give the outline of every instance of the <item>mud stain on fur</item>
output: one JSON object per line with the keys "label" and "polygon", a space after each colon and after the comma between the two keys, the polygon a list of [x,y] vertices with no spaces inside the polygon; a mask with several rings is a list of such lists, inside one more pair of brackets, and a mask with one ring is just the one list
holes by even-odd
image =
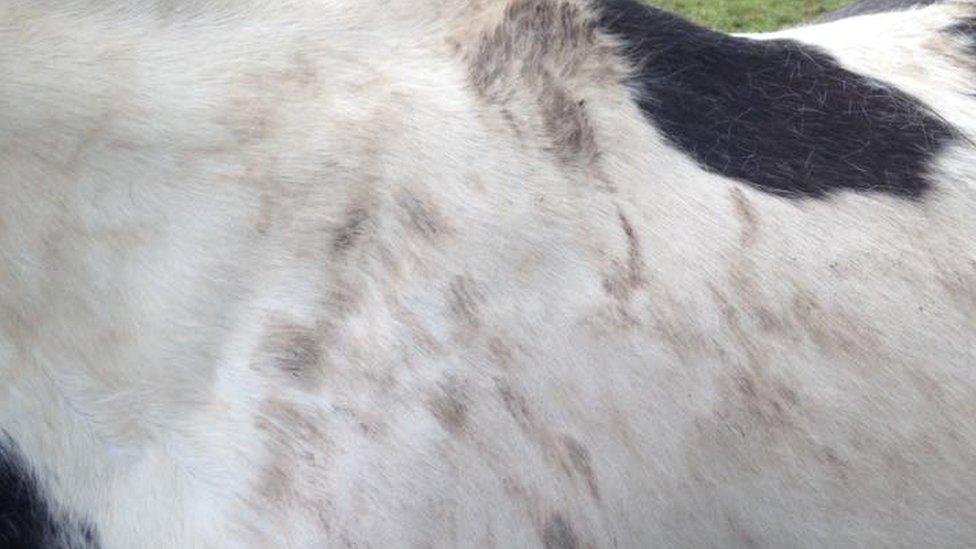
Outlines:
{"label": "mud stain on fur", "polygon": [[[553,0],[524,0],[511,3],[507,8],[501,21],[485,33],[475,48],[466,55],[470,84],[479,97],[497,108],[498,118],[520,139],[530,139],[534,134],[544,138],[547,144],[541,145],[564,165],[585,167],[593,165],[599,157],[598,145],[588,112],[585,98],[576,94],[583,82],[591,83],[607,76],[613,55],[612,47],[597,35],[594,18],[576,3]],[[535,111],[525,111],[524,105],[536,105]]]}
{"label": "mud stain on fur", "polygon": [[574,530],[568,521],[560,514],[554,514],[546,523],[541,533],[543,544],[546,549],[578,549],[581,545]]}
{"label": "mud stain on fur", "polygon": [[739,188],[733,187],[730,192],[731,200],[733,204],[734,210],[741,224],[740,243],[744,248],[752,245],[755,241],[759,225],[758,219],[752,203]]}
{"label": "mud stain on fur", "polygon": [[298,512],[306,515],[310,523],[319,523],[325,531],[330,528],[329,520],[333,507],[332,501],[320,492],[312,494],[306,493],[306,487],[321,485],[329,475],[334,443],[326,433],[326,417],[317,411],[273,397],[263,404],[255,421],[256,430],[264,435],[270,459],[257,480],[255,505],[272,513]]}
{"label": "mud stain on fur", "polygon": [[571,164],[581,159],[586,159],[587,164],[594,163],[599,155],[594,130],[590,124],[584,100],[572,97],[568,89],[559,85],[551,75],[545,72],[540,76],[541,84],[538,100],[545,128],[550,140],[553,155],[566,164]]}
{"label": "mud stain on fur", "polygon": [[463,432],[467,423],[470,400],[463,386],[456,380],[451,380],[441,386],[439,392],[428,401],[428,408],[444,429],[453,435],[457,435]]}
{"label": "mud stain on fur", "polygon": [[587,449],[574,438],[568,435],[563,435],[563,442],[566,448],[570,462],[576,472],[586,483],[592,497],[596,500],[601,500],[599,487],[595,473],[593,469],[590,453]]}
{"label": "mud stain on fur", "polygon": [[450,313],[461,325],[470,330],[475,330],[481,326],[480,309],[484,301],[484,296],[476,283],[467,276],[456,276],[450,284],[447,299]]}
{"label": "mud stain on fur", "polygon": [[335,230],[333,234],[332,245],[333,252],[340,254],[346,252],[355,246],[366,231],[366,225],[369,219],[369,213],[363,208],[353,208],[347,212],[345,220]]}
{"label": "mud stain on fur", "polygon": [[512,87],[512,80],[522,75],[532,76],[541,74],[546,65],[559,69],[561,74],[570,74],[578,70],[595,43],[595,27],[593,19],[585,14],[573,3],[555,0],[524,0],[511,3],[507,8],[502,21],[482,37],[468,65],[470,82],[481,96],[495,102],[503,99],[503,91]]}
{"label": "mud stain on fur", "polygon": [[603,287],[607,294],[622,302],[628,301],[634,292],[644,287],[647,282],[646,269],[641,248],[641,244],[634,227],[628,218],[623,212],[618,210],[618,219],[627,244],[627,257],[625,262],[616,265],[612,274],[604,279]]}
{"label": "mud stain on fur", "polygon": [[497,336],[493,336],[487,341],[488,350],[488,354],[492,364],[496,365],[504,369],[510,368],[514,362],[514,350],[505,340]]}
{"label": "mud stain on fur", "polygon": [[320,91],[318,68],[304,53],[296,52],[286,61],[282,61],[281,66],[269,69],[262,67],[244,71],[231,90],[227,92],[228,104],[216,121],[228,130],[234,139],[233,146],[244,146],[275,138],[282,129],[284,106],[314,99]]}
{"label": "mud stain on fur", "polygon": [[296,377],[301,377],[320,363],[320,355],[317,341],[313,336],[310,330],[296,326],[282,326],[273,331],[267,339],[277,351],[275,365],[280,369]]}
{"label": "mud stain on fur", "polygon": [[412,194],[404,193],[397,197],[397,203],[405,214],[405,226],[425,238],[431,240],[447,230],[443,217],[432,205]]}
{"label": "mud stain on fur", "polygon": [[522,394],[518,392],[507,382],[499,380],[496,383],[496,390],[507,411],[524,432],[528,434],[532,432],[534,420],[528,402]]}

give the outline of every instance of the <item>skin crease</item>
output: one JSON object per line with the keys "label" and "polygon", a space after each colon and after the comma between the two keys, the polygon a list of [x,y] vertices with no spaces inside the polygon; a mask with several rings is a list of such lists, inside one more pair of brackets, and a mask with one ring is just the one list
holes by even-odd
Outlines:
{"label": "skin crease", "polygon": [[928,150],[918,169],[926,189],[914,196],[848,186],[820,196],[782,196],[700,164],[645,112],[623,38],[599,27],[600,5],[575,0],[203,1],[0,0],[0,335],[0,481],[36,491],[40,520],[62,525],[61,544],[70,547],[349,547],[966,546],[976,540],[976,219],[976,100],[973,96],[972,2],[951,2],[794,29],[747,40],[791,39],[815,47],[844,70],[893,88],[951,126],[953,137]]}

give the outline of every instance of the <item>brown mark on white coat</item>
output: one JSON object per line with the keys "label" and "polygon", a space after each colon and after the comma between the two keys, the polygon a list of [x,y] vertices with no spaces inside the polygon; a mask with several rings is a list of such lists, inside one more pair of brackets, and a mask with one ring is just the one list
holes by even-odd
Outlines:
{"label": "brown mark on white coat", "polygon": [[319,337],[313,329],[293,324],[281,324],[270,327],[265,334],[254,367],[261,371],[282,373],[304,390],[312,390],[320,385],[323,377],[324,363]]}
{"label": "brown mark on white coat", "polygon": [[[604,81],[609,84],[620,80],[610,67],[615,68],[613,47],[597,33],[592,14],[575,2],[559,0],[519,0],[508,5],[500,22],[485,32],[475,48],[465,56],[470,84],[479,97],[498,108],[499,118],[505,121],[516,136],[538,135],[547,141],[549,145],[540,145],[565,165],[584,167],[592,166],[600,156],[596,136],[590,121],[585,98],[575,92],[583,82]],[[520,111],[520,107],[535,103],[536,111]]]}
{"label": "brown mark on white coat", "polygon": [[646,269],[640,242],[636,230],[628,218],[623,212],[618,210],[618,219],[627,244],[627,259],[622,263],[615,262],[614,271],[604,279],[603,286],[605,292],[620,302],[625,302],[629,300],[634,292],[644,287],[647,282]]}
{"label": "brown mark on white coat", "polygon": [[454,379],[450,379],[440,387],[439,391],[428,401],[428,408],[444,429],[453,435],[457,435],[463,432],[467,422],[470,403],[470,399],[461,383]]}
{"label": "brown mark on white coat", "polygon": [[734,210],[741,224],[740,243],[743,247],[749,247],[755,242],[759,225],[759,221],[755,210],[750,200],[746,197],[744,192],[739,187],[733,187],[730,192],[730,196],[732,201]]}

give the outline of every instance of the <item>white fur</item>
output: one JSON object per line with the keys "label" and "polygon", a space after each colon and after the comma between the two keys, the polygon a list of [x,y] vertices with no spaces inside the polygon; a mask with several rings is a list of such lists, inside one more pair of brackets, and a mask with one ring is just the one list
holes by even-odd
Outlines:
{"label": "white fur", "polygon": [[[585,72],[565,77],[586,104],[601,156],[593,167],[565,164],[550,152],[532,96],[524,95],[521,137],[472,90],[465,60],[481,35],[499,22],[505,2],[410,0],[74,1],[0,0],[0,378],[0,429],[12,435],[64,512],[93,522],[105,547],[521,546],[567,543],[602,547],[707,546],[969,545],[976,539],[976,151],[964,141],[950,147],[930,169],[934,191],[920,202],[846,192],[825,200],[785,200],[706,172],[662,140],[619,85]],[[966,1],[791,30],[787,35],[822,46],[851,70],[883,79],[917,96],[972,138],[976,136],[973,57],[940,30],[975,11]],[[629,276],[632,260],[640,266],[632,288],[613,297],[604,288]],[[622,75],[618,62],[595,55],[607,72]],[[621,220],[631,224],[637,244],[630,242]]]}

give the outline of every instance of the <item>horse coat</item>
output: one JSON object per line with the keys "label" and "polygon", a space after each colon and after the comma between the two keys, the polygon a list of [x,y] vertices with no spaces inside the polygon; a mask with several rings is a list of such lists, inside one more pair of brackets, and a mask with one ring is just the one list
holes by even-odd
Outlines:
{"label": "horse coat", "polygon": [[0,543],[16,547],[542,547],[970,545],[976,542],[976,91],[972,1],[948,2],[854,17],[768,35],[724,36],[628,0],[157,0],[1,0],[0,9]]}

